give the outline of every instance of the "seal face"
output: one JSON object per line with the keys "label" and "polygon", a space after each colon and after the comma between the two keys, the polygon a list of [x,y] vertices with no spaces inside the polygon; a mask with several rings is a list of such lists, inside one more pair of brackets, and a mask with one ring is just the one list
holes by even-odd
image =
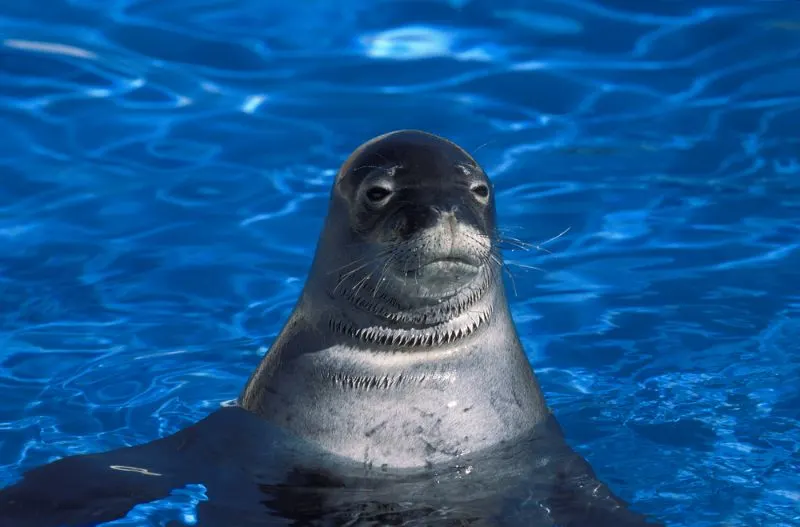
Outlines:
{"label": "seal face", "polygon": [[411,349],[455,341],[468,336],[489,320],[492,303],[480,302],[500,269],[500,261],[491,245],[495,230],[495,208],[488,179],[477,163],[458,146],[435,136],[419,132],[403,131],[379,137],[360,147],[343,166],[336,180],[333,199],[349,211],[347,227],[339,234],[342,258],[350,261],[338,266],[337,279],[330,292],[342,296],[357,309],[356,318],[374,317],[376,322],[365,331],[345,317],[331,319],[331,328],[372,345]]}

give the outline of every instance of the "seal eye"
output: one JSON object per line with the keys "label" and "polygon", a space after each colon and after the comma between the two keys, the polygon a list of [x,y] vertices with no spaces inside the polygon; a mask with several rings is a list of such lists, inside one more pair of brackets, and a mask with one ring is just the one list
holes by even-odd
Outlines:
{"label": "seal eye", "polygon": [[374,204],[380,204],[386,200],[392,193],[391,189],[387,188],[383,186],[372,186],[366,190],[365,195],[368,201]]}
{"label": "seal eye", "polygon": [[472,185],[470,190],[475,194],[479,201],[484,202],[486,201],[489,195],[489,189],[487,185],[483,183],[477,183]]}

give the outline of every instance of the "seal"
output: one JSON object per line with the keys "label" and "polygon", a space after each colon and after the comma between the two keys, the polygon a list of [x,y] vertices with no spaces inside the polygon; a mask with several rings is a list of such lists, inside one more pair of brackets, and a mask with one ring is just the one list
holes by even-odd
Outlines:
{"label": "seal", "polygon": [[202,525],[283,525],[287,519],[304,524],[521,525],[652,526],[597,479],[589,464],[569,447],[526,358],[505,295],[493,188],[483,169],[467,152],[449,140],[418,130],[401,130],[376,137],[357,148],[342,165],[333,185],[327,215],[306,283],[287,322],[245,385],[236,406],[218,410],[196,424],[151,443],[94,454],[69,457],[29,471],[19,483],[0,491],[0,525],[26,526],[76,525],[122,518],[135,504],[156,500],[189,484],[202,484],[207,495],[196,514]]}
{"label": "seal", "polygon": [[420,131],[399,131],[377,137],[358,148],[343,165],[335,181],[328,212],[307,281],[292,315],[243,391],[239,404],[336,454],[375,466],[416,467],[451,461],[460,456],[517,438],[550,414],[510,317],[502,280],[502,262],[497,246],[495,200],[490,182],[478,163],[459,146],[442,138]]}

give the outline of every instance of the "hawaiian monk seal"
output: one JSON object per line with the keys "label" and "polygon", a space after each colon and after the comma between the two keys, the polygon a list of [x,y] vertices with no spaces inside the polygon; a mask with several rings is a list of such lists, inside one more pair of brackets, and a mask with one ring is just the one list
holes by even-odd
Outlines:
{"label": "hawaiian monk seal", "polygon": [[377,137],[358,148],[343,165],[335,182],[326,219],[309,276],[293,314],[242,393],[240,405],[337,454],[376,466],[413,467],[445,462],[520,436],[550,414],[510,317],[502,280],[502,265],[496,242],[495,205],[489,180],[474,159],[454,143],[424,132],[400,131]]}
{"label": "hawaiian monk seal", "polygon": [[221,408],[192,426],[151,443],[95,454],[69,457],[29,471],[20,482],[0,491],[0,526],[29,527],[88,524],[123,517],[135,504],[157,500],[188,484],[201,485],[206,496],[198,506],[197,519],[201,526],[309,525],[417,525],[637,527],[655,525],[626,507],[594,474],[589,464],[567,445],[524,354],[505,298],[497,240],[493,190],[483,170],[462,148],[442,138],[420,131],[398,131],[378,137],[359,147],[342,166],[334,184],[327,217],[307,282],[286,325],[246,384],[236,407]]}

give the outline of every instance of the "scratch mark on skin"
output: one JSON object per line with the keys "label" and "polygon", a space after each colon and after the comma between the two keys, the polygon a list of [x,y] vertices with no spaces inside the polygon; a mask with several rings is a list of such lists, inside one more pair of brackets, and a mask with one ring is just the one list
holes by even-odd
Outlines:
{"label": "scratch mark on skin", "polygon": [[385,427],[388,423],[388,421],[384,421],[379,424],[366,432],[365,435],[366,437],[370,437],[376,433],[376,432]]}
{"label": "scratch mark on skin", "polygon": [[118,465],[111,465],[108,467],[114,470],[126,472],[134,472],[149,476],[162,476],[162,474],[149,471],[148,469],[137,467]]}

